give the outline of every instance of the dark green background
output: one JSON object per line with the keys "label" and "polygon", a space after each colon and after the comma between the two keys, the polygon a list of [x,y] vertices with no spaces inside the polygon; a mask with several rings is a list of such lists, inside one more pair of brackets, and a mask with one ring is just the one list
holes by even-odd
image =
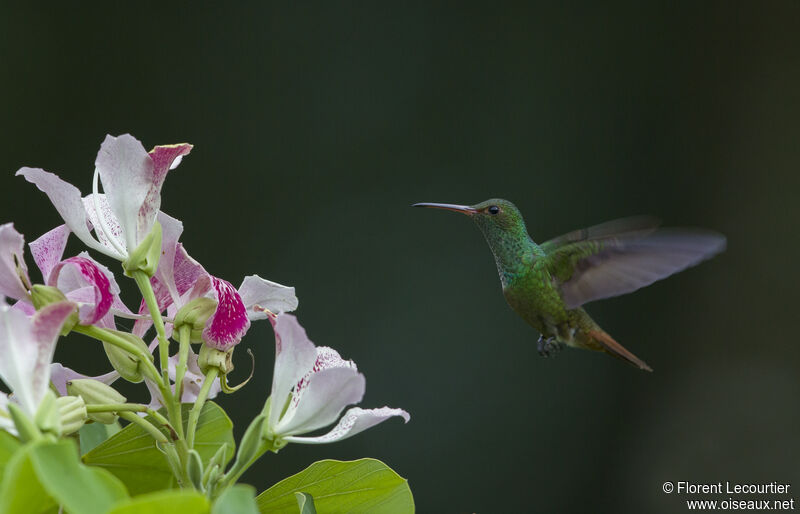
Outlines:
{"label": "dark green background", "polygon": [[[800,3],[788,2],[673,2],[600,6],[591,1],[567,6],[470,4],[299,3],[202,7],[109,3],[80,8],[74,3],[46,8],[4,5],[0,23],[2,124],[0,130],[0,222],[12,221],[31,240],[61,221],[45,196],[13,174],[21,165],[42,166],[89,192],[95,155],[105,134],[133,133],[147,146],[188,141],[196,148],[166,182],[162,208],[185,222],[184,243],[209,271],[238,285],[244,275],[255,273],[298,288],[300,318],[313,340],[355,360],[368,379],[363,407],[400,406],[413,414],[408,426],[393,420],[343,443],[314,447],[294,445],[264,459],[245,478],[261,489],[321,458],[380,457],[410,481],[420,512],[684,512],[683,497],[662,493],[663,481],[788,481],[800,501],[800,424],[797,319],[800,128]],[[658,215],[669,225],[701,225],[728,235],[728,251],[719,258],[634,294],[590,305],[589,310],[608,331],[656,370],[650,375],[594,352],[566,351],[553,360],[538,358],[535,333],[504,304],[490,253],[475,226],[456,214],[410,209],[418,201],[472,203],[494,196],[511,199],[522,209],[535,241],[616,217],[642,213]],[[221,400],[241,431],[269,393],[273,348],[271,330],[265,322],[254,326],[242,345],[255,350],[259,372],[242,393]],[[107,370],[95,345],[78,337],[62,343],[57,357],[86,372]],[[236,357],[242,377],[249,363],[241,350]]]}

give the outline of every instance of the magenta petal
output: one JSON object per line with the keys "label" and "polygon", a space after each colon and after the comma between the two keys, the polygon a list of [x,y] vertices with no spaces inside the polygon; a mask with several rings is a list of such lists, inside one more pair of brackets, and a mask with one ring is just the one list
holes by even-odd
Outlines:
{"label": "magenta petal", "polygon": [[184,155],[186,155],[192,150],[192,145],[186,143],[182,144],[156,146],[149,154],[153,163],[153,169],[152,182],[142,205],[139,211],[139,229],[140,233],[146,233],[152,225],[160,208],[161,201],[160,194],[163,183],[169,170],[177,166]]}
{"label": "magenta petal", "polygon": [[173,269],[173,276],[176,289],[179,296],[183,296],[186,292],[195,287],[199,279],[204,276],[209,276],[201,264],[191,257],[185,250],[182,244],[178,243],[176,248]]}
{"label": "magenta petal", "polygon": [[114,301],[114,294],[120,291],[103,271],[100,266],[88,257],[76,256],[67,259],[58,264],[52,271],[48,281],[48,285],[57,287],[69,297],[69,293],[73,291],[82,291],[87,285],[94,289],[93,302],[86,302],[87,298],[82,294],[76,300],[88,303],[88,308],[80,310],[81,324],[91,325],[95,323],[107,314]]}
{"label": "magenta petal", "polygon": [[23,258],[24,240],[23,236],[15,230],[12,223],[0,225],[0,295],[2,295],[17,299],[27,298],[28,293],[21,280],[17,272],[18,264],[29,283],[27,268]]}
{"label": "magenta petal", "polygon": [[244,304],[236,289],[229,282],[211,276],[212,290],[213,294],[218,303],[217,309],[207,321],[202,335],[205,342],[218,350],[226,351],[239,343],[241,339],[248,329],[250,324]]}
{"label": "magenta petal", "polygon": [[53,229],[41,236],[33,242],[29,243],[29,247],[34,260],[41,272],[45,283],[47,283],[53,268],[61,261],[67,242],[70,232],[69,228],[64,224]]}

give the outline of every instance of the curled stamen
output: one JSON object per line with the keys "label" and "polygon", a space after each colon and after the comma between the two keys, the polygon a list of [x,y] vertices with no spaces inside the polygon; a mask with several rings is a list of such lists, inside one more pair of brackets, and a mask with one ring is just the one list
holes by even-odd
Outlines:
{"label": "curled stamen", "polygon": [[253,377],[255,368],[255,360],[254,355],[250,349],[247,349],[247,353],[251,356],[251,370],[250,374],[247,379],[238,385],[233,387],[228,386],[226,376],[225,374],[221,375],[220,380],[221,387],[223,391],[227,394],[233,393],[245,386],[250,380]]}

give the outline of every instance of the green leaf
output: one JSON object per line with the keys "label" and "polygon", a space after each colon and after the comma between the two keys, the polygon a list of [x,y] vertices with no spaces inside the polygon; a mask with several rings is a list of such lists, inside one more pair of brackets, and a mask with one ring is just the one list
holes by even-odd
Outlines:
{"label": "green leaf", "polygon": [[206,497],[196,491],[186,490],[171,490],[155,492],[143,495],[117,503],[107,514],[207,514],[209,510],[209,505]]}
{"label": "green leaf", "polygon": [[237,484],[225,490],[214,503],[211,510],[211,514],[258,514],[259,512],[255,499],[256,490],[251,486],[243,484]]}
{"label": "green leaf", "polygon": [[78,432],[80,440],[80,452],[83,456],[113,435],[122,429],[118,422],[110,424],[106,424],[95,422],[85,424]]}
{"label": "green leaf", "polygon": [[310,494],[313,498],[316,508],[323,513],[359,513],[382,514],[414,513],[413,497],[406,481],[382,462],[374,459],[361,459],[356,461],[347,461],[325,460],[314,463],[303,471],[276,484],[258,496],[257,501],[261,513],[297,513],[298,505],[294,493],[300,492]]}
{"label": "green leaf", "polygon": [[124,486],[120,481],[106,470],[88,467],[80,463],[75,443],[71,440],[62,440],[54,443],[36,444],[29,449],[30,460],[42,485],[57,502],[64,506],[66,511],[84,514],[103,514],[118,501],[128,496]]}
{"label": "green leaf", "polygon": [[4,471],[8,462],[17,450],[21,447],[21,442],[12,435],[4,430],[0,430],[0,483],[2,482]]}
{"label": "green leaf", "polygon": [[302,492],[295,492],[295,496],[300,510],[300,514],[317,514],[315,507],[313,498],[310,494]]}
{"label": "green leaf", "polygon": [[[82,457],[85,463],[107,469],[125,483],[131,495],[136,495],[174,487],[175,483],[174,477],[165,457],[156,447],[153,438],[136,425],[129,425]],[[207,402],[200,415],[195,440],[195,447],[205,465],[223,444],[227,444],[231,450],[226,454],[232,456],[235,445],[232,432],[232,423],[223,410],[213,402]],[[185,424],[191,404],[182,405]]]}
{"label": "green leaf", "polygon": [[37,443],[32,443],[19,449],[11,458],[7,464],[3,481],[0,485],[0,514],[12,514],[19,513],[38,514],[46,512],[56,505],[55,500],[49,495],[40,482],[30,457],[30,449]]}

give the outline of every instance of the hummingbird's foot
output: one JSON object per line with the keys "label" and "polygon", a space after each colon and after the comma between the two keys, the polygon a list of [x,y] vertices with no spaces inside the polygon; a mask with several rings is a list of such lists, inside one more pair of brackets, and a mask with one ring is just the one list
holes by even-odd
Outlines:
{"label": "hummingbird's foot", "polygon": [[561,344],[557,341],[555,337],[551,337],[545,338],[541,335],[537,343],[537,349],[540,356],[547,357],[551,355],[555,355],[561,348]]}

